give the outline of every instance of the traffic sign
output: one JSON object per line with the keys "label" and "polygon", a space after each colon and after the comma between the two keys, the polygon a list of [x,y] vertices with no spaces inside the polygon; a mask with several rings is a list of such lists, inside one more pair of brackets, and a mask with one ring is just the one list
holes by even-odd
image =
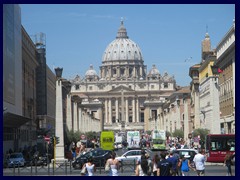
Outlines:
{"label": "traffic sign", "polygon": [[49,142],[50,141],[50,137],[46,136],[44,138],[45,141]]}
{"label": "traffic sign", "polygon": [[85,139],[85,135],[83,133],[81,136],[82,141],[83,140]]}

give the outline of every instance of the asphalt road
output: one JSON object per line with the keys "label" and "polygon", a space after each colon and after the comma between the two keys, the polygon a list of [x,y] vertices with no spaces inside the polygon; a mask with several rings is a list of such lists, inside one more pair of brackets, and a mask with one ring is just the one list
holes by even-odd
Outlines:
{"label": "asphalt road", "polygon": [[[48,168],[48,166],[40,167],[34,167],[36,166],[31,167],[11,168],[4,168],[3,171],[3,176],[81,176],[80,174],[80,170],[76,170],[72,169],[69,165],[67,166],[61,166],[57,167],[54,171],[51,164]],[[216,164],[206,163],[205,170],[205,175],[208,176],[226,176],[227,172],[227,167],[223,166],[223,164],[222,163]],[[119,171],[119,176],[135,176],[134,169],[136,168],[133,166],[125,166],[124,168]],[[94,175],[97,176],[108,176],[108,173],[104,172],[104,169],[99,169],[99,167]],[[123,154],[123,153],[128,150],[119,150],[115,153],[119,156]],[[197,173],[194,171],[190,171],[189,175],[192,176],[197,176]],[[234,177],[235,175],[235,166],[232,166],[232,171]]]}

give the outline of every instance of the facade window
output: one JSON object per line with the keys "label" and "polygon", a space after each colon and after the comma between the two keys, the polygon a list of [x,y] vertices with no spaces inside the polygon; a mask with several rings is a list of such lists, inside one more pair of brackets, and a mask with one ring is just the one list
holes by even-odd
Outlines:
{"label": "facade window", "polygon": [[92,90],[92,86],[89,86],[89,90]]}
{"label": "facade window", "polygon": [[79,90],[79,85],[75,85],[75,90]]}
{"label": "facade window", "polygon": [[144,122],[144,113],[141,113],[140,117],[141,115],[140,119],[140,122]]}
{"label": "facade window", "polygon": [[168,88],[168,83],[166,81],[164,84],[164,88]]}
{"label": "facade window", "polygon": [[131,85],[129,85],[130,90],[131,89]]}
{"label": "facade window", "polygon": [[129,116],[129,121],[131,124],[132,120],[132,116]]}
{"label": "facade window", "polygon": [[116,123],[116,117],[114,115],[112,118],[112,123]]}
{"label": "facade window", "polygon": [[154,89],[154,85],[151,85],[151,89]]}

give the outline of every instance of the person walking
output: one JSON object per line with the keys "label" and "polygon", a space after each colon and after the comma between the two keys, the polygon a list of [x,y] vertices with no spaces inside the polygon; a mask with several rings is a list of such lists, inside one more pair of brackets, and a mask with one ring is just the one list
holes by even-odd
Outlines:
{"label": "person walking", "polygon": [[189,176],[189,172],[191,167],[190,161],[191,160],[187,159],[191,157],[188,155],[184,155],[184,157],[183,155],[179,161],[178,165],[180,168],[182,177],[183,176]]}
{"label": "person walking", "polygon": [[172,164],[166,160],[166,155],[163,151],[161,154],[160,152],[161,159],[162,160],[158,162],[157,171],[157,176],[171,176],[170,170],[171,171]]}
{"label": "person walking", "polygon": [[168,160],[171,164],[172,162],[172,173],[171,171],[172,176],[176,176],[177,172],[178,161],[177,157],[173,156],[173,151],[170,151],[169,156],[167,159],[167,162]]}
{"label": "person walking", "polygon": [[232,164],[232,157],[231,153],[228,152],[225,157],[224,160],[224,166],[228,167],[227,168],[227,176],[232,176],[231,166]]}
{"label": "person walking", "polygon": [[106,166],[110,165],[108,166],[110,166],[109,176],[118,176],[118,170],[120,166],[119,162],[116,158],[115,160],[116,154],[115,152],[112,152],[111,158],[108,159],[105,165]]}
{"label": "person walking", "polygon": [[88,162],[84,164],[83,168],[86,167],[86,170],[87,174],[85,175],[90,176],[94,176],[94,172],[96,172],[96,167],[94,163],[93,165],[93,161],[92,157],[89,157],[88,160]]}
{"label": "person walking", "polygon": [[199,150],[199,151],[194,157],[193,161],[195,165],[198,177],[199,176],[204,176],[205,174],[205,163],[206,159],[204,150],[202,149]]}
{"label": "person walking", "polygon": [[141,156],[141,159],[137,165],[135,171],[135,175],[138,176],[148,176],[148,161],[146,157],[147,156]]}
{"label": "person walking", "polygon": [[160,160],[160,159],[157,153],[154,155],[153,162],[153,176],[157,176],[157,165]]}

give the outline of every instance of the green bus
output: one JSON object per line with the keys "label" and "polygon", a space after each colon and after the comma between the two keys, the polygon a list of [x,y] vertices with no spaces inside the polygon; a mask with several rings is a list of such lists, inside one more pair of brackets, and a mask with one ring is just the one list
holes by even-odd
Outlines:
{"label": "green bus", "polygon": [[114,150],[114,132],[112,131],[102,131],[100,137],[100,147],[105,150]]}

